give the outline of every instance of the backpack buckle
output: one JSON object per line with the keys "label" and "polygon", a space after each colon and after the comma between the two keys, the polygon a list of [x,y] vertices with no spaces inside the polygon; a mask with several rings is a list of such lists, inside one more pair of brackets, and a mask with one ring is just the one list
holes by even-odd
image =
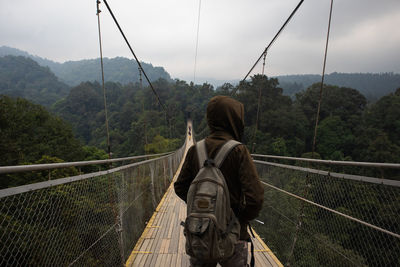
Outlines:
{"label": "backpack buckle", "polygon": [[203,165],[204,167],[208,167],[215,166],[215,161],[212,159],[209,159],[205,160]]}

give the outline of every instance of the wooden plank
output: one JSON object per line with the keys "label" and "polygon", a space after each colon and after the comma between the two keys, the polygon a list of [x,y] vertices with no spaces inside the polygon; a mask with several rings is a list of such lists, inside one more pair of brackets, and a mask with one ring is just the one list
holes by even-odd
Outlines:
{"label": "wooden plank", "polygon": [[159,254],[160,260],[159,265],[156,265],[156,267],[166,267],[166,256],[168,255],[164,254]]}
{"label": "wooden plank", "polygon": [[[143,243],[143,244],[138,253],[137,259],[135,259],[135,266],[143,266],[144,264],[147,260],[153,253],[150,249],[152,241],[151,239],[146,239]],[[152,253],[147,253],[150,252]],[[140,253],[141,252],[143,253]]]}
{"label": "wooden plank", "polygon": [[185,254],[182,255],[181,267],[189,267],[190,263],[189,261],[189,257]]}
{"label": "wooden plank", "polygon": [[156,253],[154,253],[152,259],[151,257],[150,265],[151,267],[155,266],[157,259],[160,254]]}
{"label": "wooden plank", "polygon": [[[157,260],[157,256],[158,256],[155,252],[153,248],[155,243],[157,242],[156,237],[160,228],[159,227],[158,225],[154,225],[152,226],[157,226],[157,228],[153,228],[151,238],[152,236],[151,242],[149,245],[148,251],[149,250],[153,252],[153,253],[151,256],[147,257],[145,263],[144,261],[144,265],[149,266],[154,266],[154,263],[151,263]],[[159,223],[160,222],[160,218],[164,215],[158,211],[155,222]]]}
{"label": "wooden plank", "polygon": [[176,266],[177,266],[177,258],[178,254],[176,253],[172,253],[174,254],[170,254],[172,255],[170,265],[171,267]]}
{"label": "wooden plank", "polygon": [[[135,262],[138,262],[139,263],[142,259],[145,254],[143,253],[137,253],[141,251],[142,251],[146,252],[147,244],[149,243],[148,240],[144,239],[141,245],[138,249],[139,250],[132,252],[137,254],[136,255]],[[134,266],[136,265],[135,263]],[[138,264],[137,266],[139,266]]]}
{"label": "wooden plank", "polygon": [[[183,254],[185,250],[185,244],[186,240],[184,234],[183,235],[183,230],[179,231],[177,232],[179,232],[178,245],[178,253]],[[180,220],[184,220],[186,216],[186,205],[183,201],[179,201],[181,202],[180,207],[180,211],[179,216]]]}
{"label": "wooden plank", "polygon": [[260,237],[255,231],[254,234],[256,238],[259,242],[261,245],[267,252],[264,253],[264,254],[270,263],[273,263],[274,266],[276,263],[276,266],[283,267],[283,265],[279,260],[272,252],[269,248],[263,241]]}
{"label": "wooden plank", "polygon": [[173,228],[175,227],[176,219],[176,215],[174,211],[172,209],[171,213],[172,215],[169,222],[169,227],[167,235],[167,238],[171,239],[172,235]]}
{"label": "wooden plank", "polygon": [[167,224],[169,214],[167,213],[166,212],[163,216],[163,220],[159,222],[159,227],[154,239],[155,244],[156,246],[154,251],[157,252],[159,251],[162,240],[163,239],[165,234],[164,234],[166,230],[166,222]]}
{"label": "wooden plank", "polygon": [[164,238],[161,243],[160,249],[158,253],[162,254],[166,254],[168,252],[169,242],[170,244],[170,239]]}
{"label": "wooden plank", "polygon": [[155,257],[156,257],[153,252],[152,254],[150,254],[147,256],[145,261],[141,263],[143,265],[138,265],[136,266],[141,266],[152,267],[151,262],[154,256]]}
{"label": "wooden plank", "polygon": [[161,242],[160,248],[158,252],[158,253],[162,254],[160,253],[163,253],[166,240],[167,239],[162,239]]}
{"label": "wooden plank", "polygon": [[162,246],[164,246],[163,242],[164,233],[166,228],[165,225],[166,221],[168,221],[167,216],[167,212],[163,217],[163,222],[160,222],[160,226],[159,230],[156,235],[153,243],[151,249],[157,256],[152,258],[151,262],[151,266],[154,266],[157,262],[159,256],[160,258],[160,250]]}
{"label": "wooden plank", "polygon": [[[266,266],[270,266],[270,264],[264,261],[264,260],[262,257],[263,253],[265,252],[263,247],[262,247],[257,239],[253,238],[251,238],[254,245],[254,252],[255,260],[257,264],[257,265]],[[251,257],[251,254],[249,254],[249,257]],[[250,248],[250,243],[249,246]]]}
{"label": "wooden plank", "polygon": [[154,266],[157,267],[161,267],[161,258],[162,254],[154,254],[157,255],[156,260]]}
{"label": "wooden plank", "polygon": [[255,245],[255,256],[262,265],[263,263],[263,266],[276,266],[276,264],[272,258],[271,259],[268,253],[269,249],[270,248],[266,249],[260,241],[262,239],[252,238],[253,242]]}
{"label": "wooden plank", "polygon": [[[171,223],[173,223],[175,225],[171,233],[171,239],[169,248],[168,253],[178,253],[179,237],[179,231],[183,231],[183,227],[180,225],[180,221],[178,220],[179,214],[175,216],[175,221]],[[179,207],[176,207],[174,211],[175,213],[178,209],[179,211]]]}
{"label": "wooden plank", "polygon": [[[158,255],[160,253],[161,245],[163,246],[163,249],[165,246],[167,244],[163,243],[165,244],[161,244],[165,238],[165,233],[167,228],[166,225],[169,221],[168,216],[171,215],[167,213],[169,212],[166,212],[163,217],[163,221],[159,223],[161,223],[159,230],[156,235],[151,249],[153,251]],[[150,265],[153,266],[155,264],[158,257],[159,256],[153,257],[155,256],[152,257]],[[168,202],[166,202],[166,207],[168,204]],[[168,192],[170,194],[172,190]],[[164,252],[164,250],[165,249],[161,250]]]}
{"label": "wooden plank", "polygon": [[157,246],[155,251],[159,251],[161,246],[161,243],[166,237],[168,229],[169,223],[169,222],[171,215],[170,213],[166,213],[166,214],[163,220],[160,225],[160,228],[158,234],[160,235],[156,236],[156,237],[160,245],[160,246]]}
{"label": "wooden plank", "polygon": [[171,264],[172,254],[166,254],[167,256],[167,258],[164,266],[173,266]]}
{"label": "wooden plank", "polygon": [[176,265],[174,266],[180,266],[177,264],[182,264],[182,254],[180,253],[179,252],[176,256]]}

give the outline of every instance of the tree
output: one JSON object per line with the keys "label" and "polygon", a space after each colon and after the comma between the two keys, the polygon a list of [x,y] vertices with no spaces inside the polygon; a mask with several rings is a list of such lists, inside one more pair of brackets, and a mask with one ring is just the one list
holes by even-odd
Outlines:
{"label": "tree", "polygon": [[366,122],[367,126],[381,130],[386,134],[390,141],[399,146],[400,146],[400,87],[394,94],[390,94],[381,98],[367,110]]}
{"label": "tree", "polygon": [[318,129],[317,143],[316,150],[324,159],[328,159],[343,160],[345,155],[351,154],[353,146],[355,139],[351,132],[346,126],[345,122],[341,120],[340,116],[332,116],[326,118],[319,124]]}
{"label": "tree", "polygon": [[[34,163],[40,160],[44,160],[43,156],[47,155],[48,159],[58,159],[66,161],[78,161],[83,159],[83,151],[79,142],[74,136],[71,127],[59,118],[46,111],[44,107],[32,103],[24,99],[20,98],[15,99],[5,96],[0,96],[0,152],[0,164],[8,166]],[[20,185],[21,183],[16,184],[12,181],[2,182],[1,186],[4,187]]]}
{"label": "tree", "polygon": [[167,139],[162,136],[158,135],[154,137],[153,142],[147,145],[145,145],[145,148],[146,154],[154,154],[167,152],[172,151],[178,148],[180,144],[178,139]]}

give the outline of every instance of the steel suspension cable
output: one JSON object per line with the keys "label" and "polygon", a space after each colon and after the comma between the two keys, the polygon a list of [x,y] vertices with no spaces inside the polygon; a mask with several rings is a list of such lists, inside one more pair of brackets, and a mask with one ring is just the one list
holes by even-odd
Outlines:
{"label": "steel suspension cable", "polygon": [[193,80],[193,84],[195,84],[196,76],[197,58],[198,51],[199,33],[200,23],[201,5],[201,0],[199,0],[198,16],[197,27],[196,43],[195,50],[194,68]]}
{"label": "steel suspension cable", "polygon": [[331,21],[333,2],[333,0],[331,0],[330,12],[329,17],[328,27],[326,41],[324,57],[322,74],[320,90],[319,97],[317,112],[316,117],[316,121],[314,131],[313,143],[312,148],[312,157],[315,151],[316,138],[317,134],[317,130],[319,119],[320,109],[322,100],[322,96],[324,80],[327,54],[328,48],[330,31]]}
{"label": "steel suspension cable", "polygon": [[97,15],[98,28],[99,42],[100,51],[101,71],[102,81],[103,97],[104,101],[105,119],[106,126],[107,140],[107,146],[108,156],[110,160],[111,158],[111,151],[110,140],[109,127],[108,118],[107,107],[106,94],[104,76],[103,58],[102,47],[101,31],[100,22],[100,13],[101,11],[99,7],[101,1],[97,0],[96,2],[97,6],[97,11],[96,15]]}
{"label": "steel suspension cable", "polygon": [[133,50],[123,31],[118,22],[106,0],[103,0],[107,8],[115,23],[124,39],[127,45],[135,59],[142,72],[150,86],[158,101],[158,102],[160,105],[164,110],[167,113],[166,107],[164,105],[161,101],[159,96],[149,79],[140,62]]}
{"label": "steel suspension cable", "polygon": [[[333,0],[331,0],[329,16],[327,33],[325,49],[324,56],[323,68],[322,73],[322,78],[319,97],[317,112],[316,117],[316,122],[314,130],[313,144],[312,147],[312,156],[310,157],[314,158],[316,138],[317,134],[317,130],[319,117],[320,109],[322,98],[323,84],[325,72],[327,54],[329,39],[330,30],[332,13],[333,5]],[[290,254],[288,258],[288,265],[290,262],[290,260],[293,254],[294,248],[296,244],[297,238],[298,235],[302,224],[302,220],[304,207],[304,202],[302,202],[298,218],[298,224],[292,246]],[[306,182],[304,192],[304,198],[306,198],[309,192],[310,175],[306,175]]]}
{"label": "steel suspension cable", "polygon": [[[264,50],[251,68],[242,80],[242,82],[246,80],[249,75],[253,70],[259,62],[263,56],[267,53],[269,49],[277,39],[280,34],[292,18],[304,1],[305,0],[301,0],[284,23],[276,34],[268,45]],[[233,90],[231,95],[233,95],[235,94],[237,89],[235,90]]]}

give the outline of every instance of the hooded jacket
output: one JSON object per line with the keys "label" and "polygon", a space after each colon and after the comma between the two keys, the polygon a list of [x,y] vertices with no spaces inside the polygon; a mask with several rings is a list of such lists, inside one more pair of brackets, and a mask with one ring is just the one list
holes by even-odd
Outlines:
{"label": "hooded jacket", "polygon": [[[224,176],[230,193],[231,206],[241,225],[240,240],[247,240],[249,237],[247,230],[248,221],[257,217],[262,207],[264,190],[259,178],[254,164],[247,148],[243,145],[237,145],[229,154],[223,163],[220,169]],[[232,139],[241,141],[244,129],[244,109],[243,104],[227,96],[216,96],[211,99],[207,107],[207,120],[210,131],[210,135],[205,140],[207,152],[209,158],[214,158],[223,144]],[[187,198],[187,193],[191,183],[199,171],[197,152],[194,145],[188,151],[186,158],[179,176],[174,184],[175,191],[178,196],[186,202]]]}

